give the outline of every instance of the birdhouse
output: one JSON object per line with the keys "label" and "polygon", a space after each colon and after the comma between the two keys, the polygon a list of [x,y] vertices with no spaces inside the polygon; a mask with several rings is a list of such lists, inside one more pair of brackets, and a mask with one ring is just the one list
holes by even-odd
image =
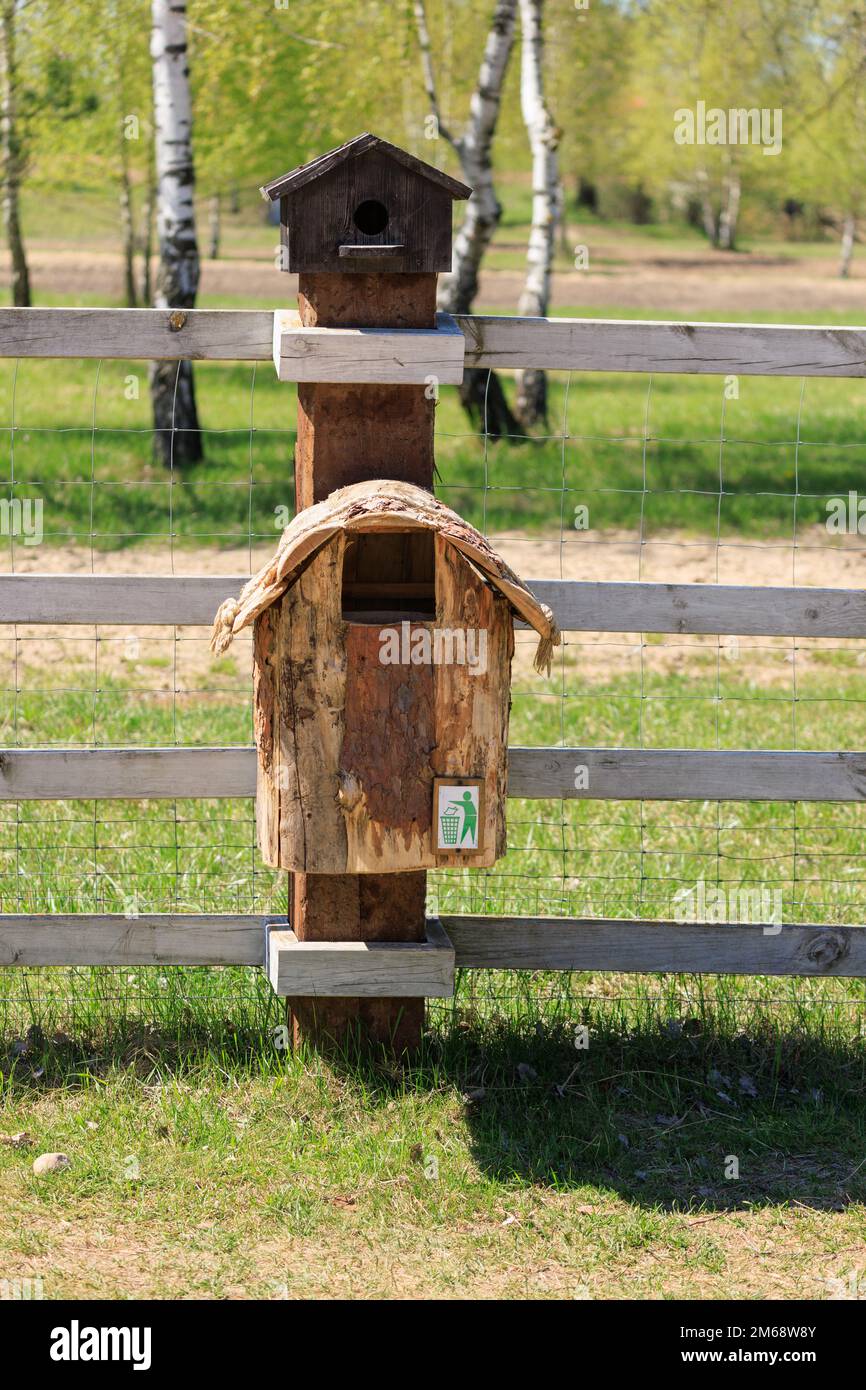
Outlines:
{"label": "birdhouse", "polygon": [[451,270],[452,200],[469,198],[472,189],[375,135],[365,133],[261,187],[264,199],[280,203],[282,255],[281,268],[291,272],[378,271],[413,273]]}
{"label": "birdhouse", "polygon": [[299,513],[286,529],[274,558],[216,616],[211,648],[223,652],[238,632],[254,624],[255,733],[258,753],[257,820],[259,848],[268,866],[309,873],[383,873],[468,864],[487,868],[505,851],[507,754],[514,616],[519,616],[540,634],[535,668],[547,670],[559,635],[550,610],[539,602],[476,530],[424,489],[402,482],[374,481],[349,485]]}

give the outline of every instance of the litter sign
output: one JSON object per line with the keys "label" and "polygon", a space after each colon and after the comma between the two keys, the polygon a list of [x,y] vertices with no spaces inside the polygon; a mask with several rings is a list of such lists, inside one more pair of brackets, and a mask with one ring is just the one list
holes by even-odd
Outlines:
{"label": "litter sign", "polygon": [[436,779],[434,786],[434,821],[436,829],[436,851],[478,853],[483,847],[483,783],[479,780],[459,779]]}

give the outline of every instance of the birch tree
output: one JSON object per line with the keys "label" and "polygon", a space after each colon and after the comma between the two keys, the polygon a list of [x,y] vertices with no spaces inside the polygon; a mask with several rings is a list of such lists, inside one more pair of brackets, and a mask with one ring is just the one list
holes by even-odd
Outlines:
{"label": "birch tree", "polygon": [[[544,48],[543,25],[544,0],[520,0],[521,34],[521,106],[532,153],[532,220],[527,253],[527,276],[517,310],[521,316],[546,317],[549,308],[551,273],[554,254],[560,184],[557,152],[559,133],[546,104],[544,90]],[[517,372],[517,412],[524,430],[547,418],[546,373],[531,367]]]}
{"label": "birch tree", "polygon": [[[151,52],[153,80],[159,264],[155,284],[155,307],[189,309],[195,305],[200,269],[195,227],[191,105],[187,48],[186,0],[152,0]],[[202,454],[191,362],[162,361],[151,364],[151,392],[154,416],[156,456],[166,465],[191,463],[200,459]]]}
{"label": "birch tree", "polygon": [[0,0],[0,159],[2,163],[2,193],[3,221],[11,260],[12,282],[12,301],[15,306],[27,307],[31,304],[29,274],[21,229],[19,205],[20,184],[23,164],[17,111],[18,81],[16,59],[16,0]]}
{"label": "birch tree", "polygon": [[[518,0],[497,0],[476,82],[470,101],[469,117],[462,133],[457,136],[443,120],[439,101],[424,0],[412,0],[425,87],[439,135],[449,143],[457,155],[465,182],[474,189],[453,247],[452,271],[439,280],[439,308],[451,314],[470,314],[478,289],[480,266],[503,212],[495,191],[492,162],[492,146],[500,111],[502,89],[514,41]],[[460,390],[461,400],[471,420],[480,422],[487,433],[496,436],[519,434],[520,426],[510,408],[497,375],[484,369],[467,369]]]}

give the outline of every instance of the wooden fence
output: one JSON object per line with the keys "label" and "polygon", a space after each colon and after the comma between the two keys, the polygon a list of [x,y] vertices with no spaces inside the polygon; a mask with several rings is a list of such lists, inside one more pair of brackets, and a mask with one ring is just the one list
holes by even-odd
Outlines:
{"label": "wooden fence", "polygon": [[[599,919],[445,916],[439,919],[458,967],[537,970],[690,971],[748,974],[866,975],[866,929],[810,924],[777,926]],[[465,366],[513,369],[529,366],[573,371],[855,377],[866,376],[866,329],[459,316],[455,321],[465,341]],[[866,799],[866,752],[769,752],[553,747],[509,750],[509,796],[525,798],[859,802]],[[553,609],[563,631],[587,631],[846,638],[866,637],[866,590],[848,589],[533,580],[527,582]],[[0,310],[0,355],[8,357],[238,360],[270,361],[274,353],[274,314],[266,311],[190,311],[67,309]],[[242,915],[91,915],[8,914],[0,916],[0,965],[263,964],[262,918]],[[253,748],[173,748],[15,749],[0,751],[0,800],[252,797],[256,786]],[[247,577],[62,576],[29,574],[0,576],[0,622],[24,624],[209,625],[218,603]],[[303,357],[327,356],[327,329],[304,339]],[[587,789],[575,788],[576,767],[589,769]],[[281,317],[281,341],[292,332]],[[392,362],[388,379],[402,379]]]}

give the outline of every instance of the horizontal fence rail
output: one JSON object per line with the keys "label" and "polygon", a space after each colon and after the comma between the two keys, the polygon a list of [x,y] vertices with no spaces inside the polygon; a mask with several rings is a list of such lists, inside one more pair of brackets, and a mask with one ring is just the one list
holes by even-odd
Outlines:
{"label": "horizontal fence rail", "polygon": [[[552,749],[510,748],[508,762],[508,796],[520,798],[580,798],[596,800],[860,801],[866,799],[866,752],[728,751],[685,749],[618,749],[590,748]],[[575,789],[576,779],[585,784]],[[584,768],[585,776],[576,776]]]}
{"label": "horizontal fence rail", "polygon": [[[807,924],[770,925],[685,923],[623,919],[444,916],[438,919],[454,948],[457,968],[515,970],[713,973],[747,975],[866,976],[866,928]],[[150,914],[132,918],[113,915],[0,914],[0,965],[46,966],[137,965],[262,965],[264,960],[264,917],[252,915]]]}
{"label": "horizontal fence rail", "polygon": [[[457,315],[455,319],[466,340],[465,367],[515,369],[531,367],[553,370],[824,377],[866,377],[866,328]],[[0,357],[272,361],[274,310],[212,310],[15,308],[0,310]]]}
{"label": "horizontal fence rail", "polygon": [[0,309],[0,356],[7,357],[172,360],[271,361],[274,312],[267,310],[212,310],[52,308]]}
{"label": "horizontal fence rail", "polygon": [[[728,751],[681,749],[530,748],[511,747],[508,759],[508,797],[529,799],[791,801],[857,802],[866,800],[866,752]],[[0,800],[246,798],[256,795],[256,753],[253,747],[82,748],[10,749],[0,751]]]}
{"label": "horizontal fence rail", "polygon": [[241,747],[99,748],[0,750],[0,800],[61,800],[119,799],[128,800],[193,798],[247,798],[256,795],[256,749]]}
{"label": "horizontal fence rail", "polygon": [[261,965],[263,961],[264,919],[247,915],[145,914],[134,917],[112,914],[1,914],[0,919],[0,965],[63,966],[105,965]]}
{"label": "horizontal fence rail", "polygon": [[[636,632],[757,636],[866,637],[866,590],[853,589],[528,579],[534,594],[551,607],[562,631]],[[115,576],[22,574],[0,576],[0,623],[209,626],[221,601],[241,590],[249,576]]]}

